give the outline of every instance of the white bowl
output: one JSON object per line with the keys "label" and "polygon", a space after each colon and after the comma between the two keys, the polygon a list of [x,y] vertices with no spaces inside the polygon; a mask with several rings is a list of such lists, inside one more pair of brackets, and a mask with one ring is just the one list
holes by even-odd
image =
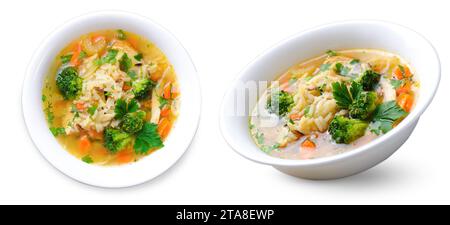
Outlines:
{"label": "white bowl", "polygon": [[[42,154],[52,165],[65,174],[83,183],[104,187],[124,187],[139,184],[154,178],[168,169],[181,157],[191,143],[198,126],[201,100],[199,83],[196,70],[187,52],[175,37],[161,26],[146,18],[134,14],[117,11],[102,11],[81,16],[71,20],[52,33],[41,45],[33,57],[27,71],[23,87],[22,105],[24,118],[30,135],[33,141]],[[123,29],[141,35],[157,45],[168,58],[176,71],[180,86],[180,114],[172,130],[164,144],[163,148],[136,162],[125,165],[105,167],[87,164],[76,158],[62,148],[50,132],[46,122],[41,103],[42,88],[44,79],[52,62],[60,50],[72,40],[86,33],[103,29]]]}
{"label": "white bowl", "polygon": [[[311,179],[332,179],[352,175],[370,168],[386,159],[398,149],[409,137],[416,125],[420,117],[432,100],[438,87],[440,76],[440,65],[438,56],[432,45],[422,36],[410,29],[391,23],[376,21],[347,21],[322,26],[302,32],[287,39],[269,49],[254,60],[239,74],[237,79],[224,98],[221,109],[220,124],[223,136],[230,146],[238,153],[246,158],[259,163],[270,165],[283,172],[294,176]],[[273,157],[261,151],[254,143],[248,131],[248,115],[238,117],[228,110],[235,107],[235,96],[241,84],[251,81],[270,81],[293,65],[324,53],[327,49],[338,50],[349,49],[364,48],[381,49],[400,55],[413,66],[421,83],[420,96],[415,107],[405,119],[396,127],[388,133],[361,147],[335,156],[306,160],[292,160]],[[248,108],[253,109],[255,102],[249,104]]]}

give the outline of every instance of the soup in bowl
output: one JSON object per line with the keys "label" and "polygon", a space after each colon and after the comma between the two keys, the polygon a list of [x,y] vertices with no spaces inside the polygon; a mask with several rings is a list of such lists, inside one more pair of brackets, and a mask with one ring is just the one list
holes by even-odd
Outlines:
{"label": "soup in bowl", "polygon": [[272,166],[286,174],[309,179],[330,179],[343,177],[355,174],[373,167],[390,156],[408,139],[422,114],[431,102],[438,87],[440,76],[440,65],[438,56],[431,44],[422,36],[408,28],[391,23],[376,21],[347,21],[317,27],[295,35],[277,44],[256,58],[240,73],[225,96],[221,107],[220,124],[223,136],[232,149],[246,158],[256,162]]}
{"label": "soup in bowl", "polygon": [[120,165],[133,162],[163,147],[163,140],[168,136],[172,126],[176,120],[178,113],[180,95],[178,82],[174,68],[162,51],[154,44],[148,40],[134,33],[120,29],[96,31],[86,34],[70,42],[56,57],[52,64],[43,84],[42,93],[42,103],[49,129],[61,145],[73,155],[86,163],[100,165]]}
{"label": "soup in bowl", "polygon": [[40,152],[52,165],[63,173],[83,183],[104,187],[126,187],[142,183],[158,176],[175,164],[188,148],[195,134],[198,124],[200,112],[200,88],[195,68],[187,52],[176,38],[161,26],[142,16],[120,11],[103,11],[84,15],[73,19],[64,24],[49,35],[39,47],[31,60],[24,82],[22,98],[23,115],[30,137]]}
{"label": "soup in bowl", "polygon": [[335,155],[361,146],[388,132],[400,123],[412,109],[418,96],[420,84],[406,61],[399,56],[388,52],[372,49],[352,49],[348,50],[334,51],[330,50],[325,54],[295,65],[282,74],[279,78],[275,80],[260,98],[250,117],[249,130],[257,146],[263,151],[272,156],[290,159],[310,159]]}

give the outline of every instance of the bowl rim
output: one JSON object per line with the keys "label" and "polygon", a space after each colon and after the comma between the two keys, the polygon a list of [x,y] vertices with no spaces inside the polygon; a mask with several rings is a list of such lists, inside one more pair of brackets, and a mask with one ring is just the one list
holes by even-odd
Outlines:
{"label": "bowl rim", "polygon": [[[106,188],[121,188],[135,186],[148,182],[163,174],[178,162],[190,147],[197,133],[201,116],[202,99],[201,96],[201,85],[196,67],[191,57],[186,49],[181,43],[168,29],[151,19],[138,13],[122,10],[97,10],[81,14],[71,18],[61,23],[41,40],[38,44],[31,58],[27,67],[22,85],[21,107],[23,120],[27,129],[27,132],[35,147],[47,162],[60,172],[78,182],[92,186]],[[145,26],[152,27],[157,30],[157,34],[163,34],[171,39],[166,42],[175,44],[176,49],[171,51],[177,55],[181,54],[184,58],[183,62],[189,71],[189,77],[192,81],[191,85],[197,88],[191,88],[194,99],[191,103],[193,103],[189,112],[195,116],[189,118],[191,122],[190,133],[183,133],[183,145],[179,151],[177,156],[170,159],[159,166],[158,173],[151,176],[143,176],[130,182],[93,181],[86,178],[79,174],[75,177],[73,173],[69,173],[67,168],[62,168],[60,163],[56,164],[48,155],[48,152],[43,152],[41,148],[46,147],[41,145],[35,140],[36,136],[30,127],[36,125],[36,121],[32,120],[27,114],[34,111],[25,105],[32,95],[26,88],[32,80],[32,76],[46,76],[46,74],[38,74],[31,69],[34,68],[39,68],[40,61],[37,59],[45,54],[43,51],[48,44],[48,40],[65,34],[64,30],[68,27],[75,26],[86,27],[87,24],[80,25],[79,22],[83,20],[88,20],[92,23],[94,19],[99,17],[110,18],[120,17],[135,22],[138,27],[142,27],[145,31]],[[110,170],[111,172],[123,170],[137,162],[127,164],[118,166],[103,166],[86,164],[92,168],[97,167],[105,171]],[[64,151],[71,155],[75,160],[79,161],[80,165],[85,163],[68,153],[58,142],[58,151]],[[178,118],[171,132],[173,137],[174,131],[182,129],[178,124],[179,118]],[[77,35],[71,35],[72,39],[77,38]],[[162,52],[167,56],[168,53],[161,49]],[[49,129],[45,120],[45,129]],[[151,38],[146,37],[149,41],[154,42]],[[96,30],[87,30],[86,33]],[[177,74],[183,72],[177,70]],[[140,163],[145,160],[139,160],[138,163]],[[162,46],[156,44],[157,48]],[[39,91],[38,95],[42,94]],[[136,22],[139,20],[143,22]]]}
{"label": "bowl rim", "polygon": [[[226,93],[224,94],[220,108],[219,123],[221,134],[230,148],[240,155],[254,162],[272,166],[291,167],[305,167],[325,165],[342,161],[354,157],[372,149],[394,135],[406,129],[407,126],[418,120],[431,103],[436,93],[440,83],[441,75],[441,68],[439,56],[437,50],[427,38],[418,32],[406,26],[396,23],[384,20],[364,19],[356,19],[354,20],[344,20],[327,23],[310,28],[296,33],[285,38],[264,50],[246,65],[235,77]],[[415,107],[411,113],[397,126],[389,132],[379,137],[372,141],[354,149],[338,154],[319,158],[303,160],[293,159],[287,159],[270,156],[268,157],[256,157],[252,154],[248,154],[239,146],[235,146],[231,136],[225,128],[225,102],[228,97],[234,90],[241,77],[245,77],[248,71],[252,66],[266,55],[292,40],[317,31],[335,26],[344,25],[360,25],[362,24],[379,25],[396,29],[402,29],[414,34],[427,44],[432,50],[437,67],[437,76],[434,84],[428,99],[424,99],[424,103],[421,108]],[[261,150],[255,145],[253,146],[258,150]]]}

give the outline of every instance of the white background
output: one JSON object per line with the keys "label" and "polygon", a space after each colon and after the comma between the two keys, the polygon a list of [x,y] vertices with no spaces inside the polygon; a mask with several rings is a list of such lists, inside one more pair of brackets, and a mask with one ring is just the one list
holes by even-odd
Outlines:
{"label": "white background", "polygon": [[[0,203],[65,204],[295,204],[407,203],[450,203],[450,148],[448,144],[450,137],[449,110],[450,112],[448,65],[450,58],[450,17],[448,1],[360,1],[311,1],[206,1],[195,0],[183,1],[134,1],[130,0],[84,1],[16,1],[3,2],[0,8],[0,108]],[[285,175],[270,167],[257,164],[240,157],[227,146],[220,133],[218,123],[219,106],[224,92],[239,71],[261,52],[277,42],[302,30],[326,23],[348,19],[379,19],[399,23],[412,28],[426,36],[434,45],[440,54],[442,66],[442,76],[440,88],[433,102],[423,116],[409,140],[388,160],[364,173],[338,180],[322,181],[303,180]],[[21,102],[22,83],[27,65],[39,43],[54,29],[69,19],[84,13],[105,9],[120,9],[144,15],[163,25],[177,37],[190,53],[198,70],[202,86],[203,100],[202,116],[198,132],[193,143],[182,159],[166,173],[151,181],[139,186],[122,189],[105,189],[88,186],[77,182],[57,171],[41,156],[29,137],[22,117]]]}

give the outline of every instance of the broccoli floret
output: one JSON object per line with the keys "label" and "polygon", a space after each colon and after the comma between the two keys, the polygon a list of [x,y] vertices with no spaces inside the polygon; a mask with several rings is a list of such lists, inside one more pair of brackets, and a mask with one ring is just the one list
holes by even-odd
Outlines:
{"label": "broccoli floret", "polygon": [[290,111],[293,106],[294,103],[293,96],[288,93],[284,91],[276,91],[271,94],[267,100],[266,109],[270,112],[276,114],[280,116],[283,116]]}
{"label": "broccoli floret", "polygon": [[150,91],[154,86],[155,85],[154,82],[146,78],[142,79],[140,79],[133,82],[132,85],[133,92],[135,96],[136,99],[144,99],[148,97],[150,93]]}
{"label": "broccoli floret", "polygon": [[351,118],[359,119],[364,120],[370,119],[372,114],[375,110],[376,108],[377,94],[374,92],[361,92],[357,98],[350,104],[349,109],[349,114]]}
{"label": "broccoli floret", "polygon": [[78,76],[78,74],[77,70],[73,67],[66,67],[59,73],[56,79],[56,83],[58,88],[63,96],[65,100],[72,100],[76,98],[80,93],[82,88],[82,78]]}
{"label": "broccoli floret", "polygon": [[359,138],[364,135],[365,131],[369,124],[361,120],[356,119],[352,119],[341,116],[336,116],[332,121],[329,127],[328,131],[331,135],[333,139],[336,143],[343,143],[348,144]]}
{"label": "broccoli floret", "polygon": [[125,148],[131,141],[132,139],[131,135],[125,132],[118,129],[110,127],[105,129],[104,134],[104,145],[110,152],[114,153]]}
{"label": "broccoli floret", "polygon": [[380,80],[381,75],[371,70],[367,70],[359,77],[358,77],[356,81],[360,83],[365,91],[372,91],[379,82]]}
{"label": "broccoli floret", "polygon": [[144,124],[145,111],[139,111],[134,113],[129,113],[124,116],[120,124],[120,128],[124,131],[131,134],[139,132],[142,128]]}

